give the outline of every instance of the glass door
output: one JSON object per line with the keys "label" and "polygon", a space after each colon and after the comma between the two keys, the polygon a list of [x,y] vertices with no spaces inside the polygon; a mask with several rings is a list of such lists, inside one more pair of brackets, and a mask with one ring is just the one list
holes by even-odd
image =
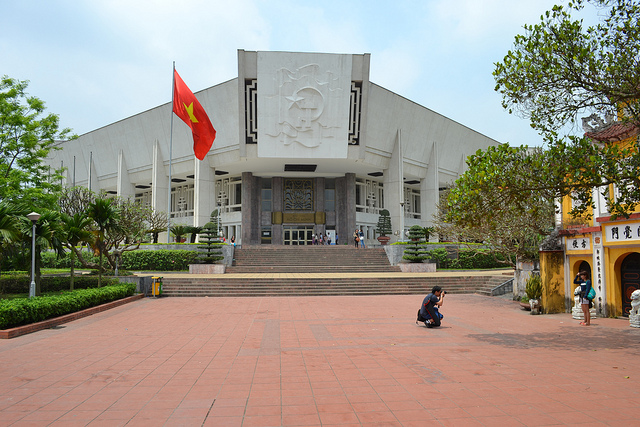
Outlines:
{"label": "glass door", "polygon": [[283,233],[283,245],[312,245],[313,226],[284,226]]}

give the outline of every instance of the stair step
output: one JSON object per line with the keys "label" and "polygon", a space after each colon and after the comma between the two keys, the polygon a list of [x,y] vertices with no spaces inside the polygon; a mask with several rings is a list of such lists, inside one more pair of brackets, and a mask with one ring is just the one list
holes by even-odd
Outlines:
{"label": "stair step", "polygon": [[[490,295],[492,289],[505,281],[504,276],[468,276],[463,273],[458,277],[445,277],[385,276],[384,273],[401,273],[400,266],[391,266],[383,248],[357,249],[346,246],[253,246],[235,249],[233,265],[226,268],[226,273],[245,273],[250,274],[271,273],[313,273],[314,277],[264,277],[238,278],[225,274],[214,277],[203,278],[196,275],[188,278],[165,277],[163,283],[163,295],[171,297],[228,297],[273,296],[352,295],[425,294],[435,285],[439,285],[451,293],[474,293]],[[381,275],[328,277],[322,273],[377,273]]]}

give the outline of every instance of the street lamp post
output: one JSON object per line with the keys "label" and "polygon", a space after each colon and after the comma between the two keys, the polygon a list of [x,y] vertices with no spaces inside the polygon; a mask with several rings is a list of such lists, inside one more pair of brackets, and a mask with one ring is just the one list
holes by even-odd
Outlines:
{"label": "street lamp post", "polygon": [[39,219],[41,215],[35,212],[30,213],[26,216],[32,223],[32,261],[31,278],[31,282],[29,292],[29,298],[35,297],[36,284],[35,281],[35,252],[36,230],[36,224]]}

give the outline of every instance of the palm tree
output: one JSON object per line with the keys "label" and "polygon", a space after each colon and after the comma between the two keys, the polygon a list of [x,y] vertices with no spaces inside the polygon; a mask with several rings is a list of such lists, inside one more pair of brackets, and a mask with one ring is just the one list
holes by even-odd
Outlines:
{"label": "palm tree", "polygon": [[97,198],[96,200],[89,204],[87,211],[88,216],[94,221],[98,229],[95,233],[95,238],[94,243],[99,253],[99,275],[98,286],[101,287],[103,253],[105,249],[105,237],[106,233],[112,230],[116,230],[119,226],[118,222],[119,218],[119,213],[117,209],[113,204],[111,200],[103,198]]}
{"label": "palm tree", "polygon": [[182,224],[178,224],[170,227],[170,231],[175,237],[176,242],[180,243],[182,239],[182,236],[186,235],[188,232],[188,226]]}
{"label": "palm tree", "polygon": [[195,226],[187,226],[186,229],[186,233],[191,235],[190,236],[189,243],[195,243],[195,240],[197,236],[203,229],[203,227]]}
{"label": "palm tree", "polygon": [[14,214],[15,212],[14,208],[8,203],[5,200],[0,203],[0,256],[4,251],[5,247],[19,239],[20,233],[18,222]]}
{"label": "palm tree", "polygon": [[62,221],[63,243],[70,251],[71,266],[70,273],[70,290],[74,290],[75,247],[81,242],[92,243],[94,238],[93,233],[89,229],[92,223],[92,219],[85,214],[81,213],[76,213],[72,216],[64,213],[61,214]]}

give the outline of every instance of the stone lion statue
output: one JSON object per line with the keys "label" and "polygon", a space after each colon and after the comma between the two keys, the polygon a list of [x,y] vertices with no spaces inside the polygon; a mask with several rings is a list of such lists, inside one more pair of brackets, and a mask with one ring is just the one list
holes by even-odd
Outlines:
{"label": "stone lion statue", "polygon": [[634,315],[638,316],[640,313],[640,289],[634,291],[631,295],[631,308],[630,315]]}

